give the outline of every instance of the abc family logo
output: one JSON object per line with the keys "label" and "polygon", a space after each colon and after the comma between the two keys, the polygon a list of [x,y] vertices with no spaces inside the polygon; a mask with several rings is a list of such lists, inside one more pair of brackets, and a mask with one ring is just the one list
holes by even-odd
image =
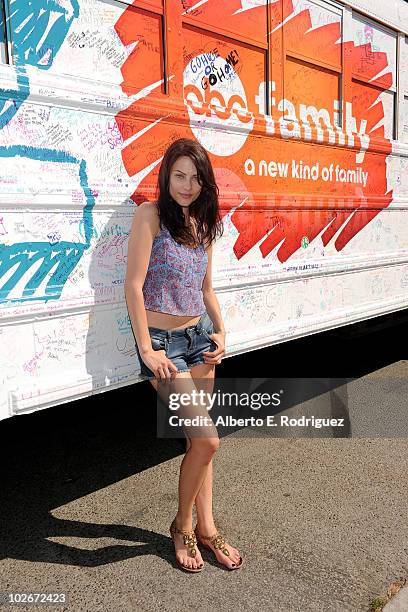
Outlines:
{"label": "abc family logo", "polygon": [[[254,122],[253,114],[248,110],[248,104],[244,87],[238,75],[226,59],[214,53],[197,55],[186,66],[183,77],[185,102],[188,110],[190,121],[190,128],[197,139],[207,150],[216,155],[223,156],[229,156],[240,150],[253,128]],[[221,137],[214,138],[214,129]],[[227,137],[222,137],[223,130]]]}

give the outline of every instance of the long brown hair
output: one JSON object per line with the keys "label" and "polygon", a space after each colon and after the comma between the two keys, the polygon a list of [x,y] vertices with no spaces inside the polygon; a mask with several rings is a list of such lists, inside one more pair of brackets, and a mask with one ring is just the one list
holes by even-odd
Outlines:
{"label": "long brown hair", "polygon": [[169,193],[169,183],[171,167],[180,156],[189,156],[197,168],[197,176],[201,189],[199,196],[189,205],[189,214],[196,221],[197,229],[197,238],[199,242],[204,242],[210,245],[219,236],[223,235],[223,224],[220,216],[218,199],[219,189],[216,183],[211,161],[204,147],[197,141],[185,138],[181,138],[174,141],[167,149],[162,160],[158,178],[158,193],[157,202],[161,228],[165,226],[169,231],[174,239],[181,244],[190,245],[195,242],[194,235],[186,224],[182,209]]}

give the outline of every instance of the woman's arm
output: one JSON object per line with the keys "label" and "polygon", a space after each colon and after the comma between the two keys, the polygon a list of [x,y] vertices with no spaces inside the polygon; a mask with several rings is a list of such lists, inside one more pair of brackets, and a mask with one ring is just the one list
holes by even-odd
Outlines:
{"label": "woman's arm", "polygon": [[155,217],[156,213],[151,203],[145,202],[137,207],[133,220],[128,243],[127,266],[124,287],[127,306],[133,330],[140,353],[145,354],[152,350],[151,338],[150,338],[142,288],[146,277],[157,222]]}

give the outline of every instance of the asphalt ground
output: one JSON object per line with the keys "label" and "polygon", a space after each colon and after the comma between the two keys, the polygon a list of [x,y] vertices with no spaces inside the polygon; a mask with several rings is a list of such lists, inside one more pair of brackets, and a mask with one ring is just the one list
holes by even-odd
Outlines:
{"label": "asphalt ground", "polygon": [[[357,337],[352,332],[320,334],[226,360],[217,370],[218,377],[269,377],[272,363],[275,376],[353,378],[339,388],[286,409],[291,418],[306,413],[343,415],[348,424],[344,431],[314,431],[308,439],[301,427],[264,436],[253,427],[224,437],[215,456],[214,511],[219,530],[243,553],[245,566],[235,573],[222,569],[208,551],[202,551],[205,567],[201,574],[190,575],[177,568],[168,529],[177,509],[177,480],[183,449],[182,440],[157,438],[155,396],[148,382],[0,422],[1,493],[0,592],[67,593],[68,604],[45,606],[53,610],[94,611],[217,609],[327,612],[370,611],[376,598],[384,597],[391,582],[408,575],[406,392],[408,366],[405,323]],[[1,610],[34,610],[38,606],[2,605]],[[404,588],[384,608],[405,600]]]}

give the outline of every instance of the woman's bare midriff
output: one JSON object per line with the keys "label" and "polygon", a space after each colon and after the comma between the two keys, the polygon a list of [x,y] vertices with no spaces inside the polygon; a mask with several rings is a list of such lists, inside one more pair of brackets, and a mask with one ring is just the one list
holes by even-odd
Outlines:
{"label": "woman's bare midriff", "polygon": [[149,327],[155,327],[161,329],[167,330],[172,329],[181,329],[197,324],[200,318],[200,315],[192,317],[190,316],[186,316],[170,315],[170,314],[152,311],[146,309],[147,322]]}

